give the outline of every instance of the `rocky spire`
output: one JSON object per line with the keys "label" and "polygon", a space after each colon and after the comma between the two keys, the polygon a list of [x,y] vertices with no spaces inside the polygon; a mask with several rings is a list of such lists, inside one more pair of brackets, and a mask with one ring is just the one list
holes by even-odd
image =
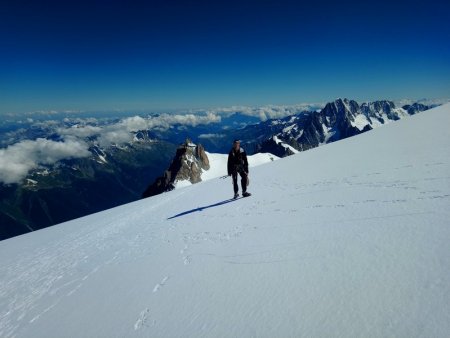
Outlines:
{"label": "rocky spire", "polygon": [[197,183],[201,181],[201,173],[205,170],[209,170],[210,167],[208,158],[204,148],[201,144],[195,145],[188,137],[177,149],[176,153],[169,167],[165,172],[164,175],[156,179],[154,183],[149,186],[144,193],[142,197],[147,197],[159,194],[163,192],[173,190],[177,181],[188,181],[193,184]]}

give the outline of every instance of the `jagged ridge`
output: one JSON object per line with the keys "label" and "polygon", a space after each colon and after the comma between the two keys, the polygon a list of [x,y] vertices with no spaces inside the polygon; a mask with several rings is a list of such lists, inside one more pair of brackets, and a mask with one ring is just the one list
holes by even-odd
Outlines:
{"label": "jagged ridge", "polygon": [[385,100],[364,103],[360,105],[355,100],[342,99],[338,99],[329,103],[320,111],[302,113],[285,119],[272,121],[271,124],[276,123],[281,131],[267,139],[259,146],[258,151],[265,152],[270,152],[278,156],[282,157],[290,155],[294,153],[293,149],[300,151],[304,151],[325,144],[363,133],[384,124],[401,119],[407,116],[429,109],[426,105],[416,103],[399,108],[391,101]]}

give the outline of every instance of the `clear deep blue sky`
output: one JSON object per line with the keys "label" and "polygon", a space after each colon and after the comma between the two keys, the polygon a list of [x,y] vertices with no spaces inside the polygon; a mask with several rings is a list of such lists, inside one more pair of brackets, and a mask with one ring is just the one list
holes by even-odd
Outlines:
{"label": "clear deep blue sky", "polygon": [[101,110],[126,109],[151,110],[238,105],[283,104],[324,101],[343,96],[359,100],[384,99],[450,97],[450,1],[346,1],[334,2],[315,0],[304,3],[300,1],[173,1],[169,0],[140,2],[126,1],[29,1],[1,0],[0,5],[0,113],[40,110]]}

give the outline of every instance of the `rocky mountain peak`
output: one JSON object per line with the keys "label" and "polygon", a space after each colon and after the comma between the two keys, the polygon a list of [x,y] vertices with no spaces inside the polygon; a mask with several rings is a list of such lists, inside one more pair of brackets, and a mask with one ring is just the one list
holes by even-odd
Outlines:
{"label": "rocky mountain peak", "polygon": [[403,106],[403,109],[407,111],[409,115],[413,115],[420,112],[431,108],[431,106],[428,106],[417,102],[410,105],[407,105]]}
{"label": "rocky mountain peak", "polygon": [[346,119],[350,117],[351,118],[357,114],[359,110],[359,106],[357,102],[352,100],[344,99],[339,98],[334,101],[329,103],[323,108],[321,112],[323,116],[327,118],[328,123],[333,124],[339,120]]}
{"label": "rocky mountain peak", "polygon": [[[280,157],[292,155],[291,146],[294,150],[303,151],[323,144],[332,142],[362,133],[384,124],[389,123],[430,108],[420,103],[404,106],[401,108],[396,106],[392,101],[384,100],[362,103],[360,106],[356,101],[352,100],[340,98],[326,104],[324,108],[320,111],[305,113],[297,115],[293,118],[287,118],[276,125],[278,131],[269,136],[260,145],[257,151],[266,152],[270,152]],[[279,142],[274,142],[273,138],[274,134],[277,138]]]}
{"label": "rocky mountain peak", "polygon": [[164,172],[163,176],[157,178],[154,183],[149,186],[143,194],[143,197],[147,197],[159,194],[163,192],[173,190],[177,181],[188,181],[193,184],[201,181],[201,173],[205,170],[209,170],[210,166],[208,157],[203,146],[201,144],[195,145],[188,137],[177,149],[174,157],[168,169]]}
{"label": "rocky mountain peak", "polygon": [[363,114],[369,119],[374,119],[378,120],[382,123],[384,123],[384,119],[397,120],[402,117],[398,114],[402,112],[398,110],[395,105],[394,102],[386,100],[378,100],[380,101],[368,102],[364,103],[360,106],[362,115]]}

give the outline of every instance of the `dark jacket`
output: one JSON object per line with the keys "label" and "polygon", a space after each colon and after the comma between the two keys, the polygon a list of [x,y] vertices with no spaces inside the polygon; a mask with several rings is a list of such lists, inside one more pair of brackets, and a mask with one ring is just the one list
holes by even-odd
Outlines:
{"label": "dark jacket", "polygon": [[227,167],[228,171],[228,175],[232,175],[233,173],[241,171],[246,171],[244,172],[248,173],[248,165],[247,156],[245,151],[242,147],[236,152],[233,147],[229,153]]}

